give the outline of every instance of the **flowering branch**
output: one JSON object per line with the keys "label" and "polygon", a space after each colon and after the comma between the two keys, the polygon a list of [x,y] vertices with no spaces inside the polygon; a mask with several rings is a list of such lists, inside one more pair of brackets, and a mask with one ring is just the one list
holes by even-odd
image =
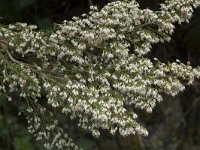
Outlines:
{"label": "flowering branch", "polygon": [[[78,119],[78,126],[91,131],[94,136],[98,137],[100,133],[99,129],[108,129],[112,135],[118,132],[124,136],[136,133],[147,136],[149,132],[136,121],[138,115],[131,109],[135,107],[151,113],[157,102],[162,101],[162,93],[174,96],[185,89],[183,82],[190,84],[194,83],[194,79],[200,77],[200,68],[193,68],[188,64],[184,64],[178,61],[176,62],[165,64],[156,59],[153,62],[144,56],[151,50],[151,44],[170,40],[170,36],[174,30],[174,23],[188,22],[192,15],[193,9],[200,5],[199,0],[166,0],[161,6],[160,10],[155,12],[149,9],[140,9],[138,3],[134,0],[128,1],[117,1],[108,4],[99,11],[96,6],[92,6],[88,15],[84,14],[79,18],[75,17],[70,21],[64,21],[63,24],[56,24],[52,32],[46,32],[38,30],[36,26],[23,23],[18,23],[4,27],[0,27],[0,66],[1,70],[0,91],[10,95],[14,92],[18,93],[20,97],[26,99],[28,103],[32,103],[29,107],[26,112],[29,125],[29,131],[35,135],[36,139],[44,141],[44,146],[48,149],[65,149],[70,147],[74,149],[78,149],[66,135],[62,129],[58,127],[56,119],[52,119],[53,113],[39,104],[39,100],[43,91],[45,91],[48,105],[56,108],[59,112],[64,114],[72,119]],[[42,119],[43,116],[50,119]],[[8,99],[13,100],[10,96]]]}

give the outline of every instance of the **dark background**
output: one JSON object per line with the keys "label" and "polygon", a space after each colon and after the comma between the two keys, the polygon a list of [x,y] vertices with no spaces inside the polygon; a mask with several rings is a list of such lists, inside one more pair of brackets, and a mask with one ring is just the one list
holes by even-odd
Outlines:
{"label": "dark background", "polygon": [[[200,90],[199,81],[196,81],[194,86],[186,86],[186,91],[173,98],[168,96],[164,96],[165,101],[157,105],[157,106],[151,115],[141,112],[140,117],[142,121],[149,131],[150,135],[147,137],[134,136],[124,137],[117,135],[114,137],[102,130],[102,136],[98,139],[92,137],[90,133],[77,128],[72,122],[63,118],[64,122],[62,123],[67,125],[71,136],[74,137],[76,143],[88,150],[160,150],[200,150]],[[99,6],[100,9],[102,7],[107,3],[113,0],[0,0],[0,24],[6,24],[18,22],[25,22],[29,24],[37,24],[41,29],[50,30],[54,23],[61,23],[64,19],[69,20],[74,16],[78,16],[89,11],[89,5],[94,4]],[[200,65],[200,9],[196,9],[193,17],[189,24],[177,25],[175,32],[170,43],[160,44],[160,43],[153,46],[153,51],[147,56],[151,58],[155,57],[159,58],[162,62],[173,61],[178,58],[185,63],[190,61],[193,67]],[[17,101],[11,104],[5,100],[4,96],[0,96],[0,150],[43,150],[42,146],[33,139],[26,131],[26,124],[24,118],[17,116],[17,112],[24,108],[24,104]],[[142,8],[150,8],[154,10],[159,9],[159,3],[163,2],[163,0],[138,0]]]}

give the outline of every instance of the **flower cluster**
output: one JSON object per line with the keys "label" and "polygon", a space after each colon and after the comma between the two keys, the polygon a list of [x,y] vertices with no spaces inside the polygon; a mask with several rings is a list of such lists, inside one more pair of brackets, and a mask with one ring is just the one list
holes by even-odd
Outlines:
{"label": "flower cluster", "polygon": [[[44,141],[44,146],[48,149],[78,149],[71,140],[58,125],[56,118],[50,110],[45,108],[46,105],[50,106],[65,115],[78,120],[78,126],[91,131],[94,136],[98,137],[100,134],[100,129],[106,129],[112,134],[118,132],[124,136],[137,133],[147,136],[149,132],[137,122],[137,115],[134,111],[135,108],[143,109],[150,114],[158,101],[162,101],[162,93],[174,96],[185,89],[185,83],[192,84],[196,78],[200,78],[200,68],[193,68],[188,64],[184,64],[178,61],[166,64],[161,62],[155,58],[155,60],[150,60],[144,56],[150,51],[153,43],[169,41],[174,29],[173,23],[188,22],[192,15],[193,9],[200,5],[199,0],[167,0],[162,4],[159,11],[153,11],[149,9],[140,9],[138,3],[134,0],[118,1],[108,4],[99,11],[97,7],[92,6],[88,15],[84,14],[80,17],[75,17],[70,21],[64,21],[63,24],[56,24],[54,28],[51,32],[39,31],[36,26],[23,23],[18,23],[0,28],[0,91],[8,94],[8,101],[14,100],[13,93],[17,94],[21,97],[26,100],[29,106],[26,112],[29,126],[28,130],[35,135],[36,139]],[[48,103],[42,107],[39,100],[44,92]]]}

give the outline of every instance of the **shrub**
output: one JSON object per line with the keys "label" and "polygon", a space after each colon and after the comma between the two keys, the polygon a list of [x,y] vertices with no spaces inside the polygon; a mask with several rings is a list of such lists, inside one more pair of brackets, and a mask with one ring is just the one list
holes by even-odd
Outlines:
{"label": "shrub", "polygon": [[[134,0],[112,2],[108,4],[100,10],[95,6],[92,6],[89,14],[84,14],[80,17],[75,17],[70,21],[65,21],[61,24],[55,24],[53,31],[41,31],[34,25],[28,25],[25,23],[18,23],[7,26],[0,26],[0,79],[0,92],[7,95],[8,101],[16,101],[22,98],[27,104],[27,108],[23,111],[28,121],[28,131],[34,135],[36,139],[43,142],[46,149],[79,149],[72,140],[59,125],[59,121],[53,112],[62,113],[73,120],[77,119],[77,125],[83,128],[91,131],[94,136],[98,137],[100,134],[100,129],[106,129],[113,135],[118,131],[123,137],[135,133],[147,136],[148,132],[137,120],[136,108],[141,109],[150,114],[158,101],[162,101],[162,93],[174,96],[185,89],[185,83],[192,84],[196,78],[200,78],[200,67],[193,68],[189,64],[183,64],[178,60],[175,62],[162,63],[156,57],[153,61],[146,57],[146,54],[150,52],[152,44],[166,41],[170,41],[170,36],[174,30],[174,23],[188,22],[192,15],[193,9],[200,5],[199,0],[166,0],[161,6],[159,11],[153,11],[149,9],[140,9],[138,3]],[[46,104],[40,102],[43,95],[47,98]]]}

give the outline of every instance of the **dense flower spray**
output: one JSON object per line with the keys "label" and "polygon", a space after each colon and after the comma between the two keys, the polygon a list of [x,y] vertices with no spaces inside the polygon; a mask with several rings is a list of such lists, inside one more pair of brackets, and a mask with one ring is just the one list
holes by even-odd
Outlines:
{"label": "dense flower spray", "polygon": [[[149,9],[140,9],[138,3],[134,0],[124,0],[113,2],[108,4],[99,11],[97,7],[92,6],[89,14],[84,14],[80,17],[75,17],[70,21],[64,21],[63,24],[56,24],[51,32],[39,31],[36,26],[23,23],[18,23],[7,26],[0,26],[0,92],[8,94],[8,100],[13,101],[13,93],[26,100],[28,107],[25,113],[29,124],[28,131],[34,135],[36,139],[43,142],[46,149],[79,149],[58,124],[59,123],[51,109],[54,108],[65,115],[78,120],[78,126],[91,131],[92,134],[97,137],[100,135],[100,129],[107,129],[112,134],[118,132],[124,136],[137,133],[142,135],[147,136],[148,132],[142,125],[137,122],[137,116],[133,108],[141,109],[150,114],[158,101],[162,101],[162,93],[174,96],[185,89],[184,83],[192,84],[195,78],[200,78],[200,68],[193,68],[188,64],[183,64],[178,60],[172,63],[162,63],[156,58],[152,61],[144,56],[151,50],[151,45],[159,42],[170,41],[170,35],[173,33],[174,27],[173,23],[188,22],[192,15],[193,9],[200,5],[200,0],[166,0],[161,6],[159,11],[153,11]],[[47,99],[48,108],[41,104],[39,100],[44,92]]]}

